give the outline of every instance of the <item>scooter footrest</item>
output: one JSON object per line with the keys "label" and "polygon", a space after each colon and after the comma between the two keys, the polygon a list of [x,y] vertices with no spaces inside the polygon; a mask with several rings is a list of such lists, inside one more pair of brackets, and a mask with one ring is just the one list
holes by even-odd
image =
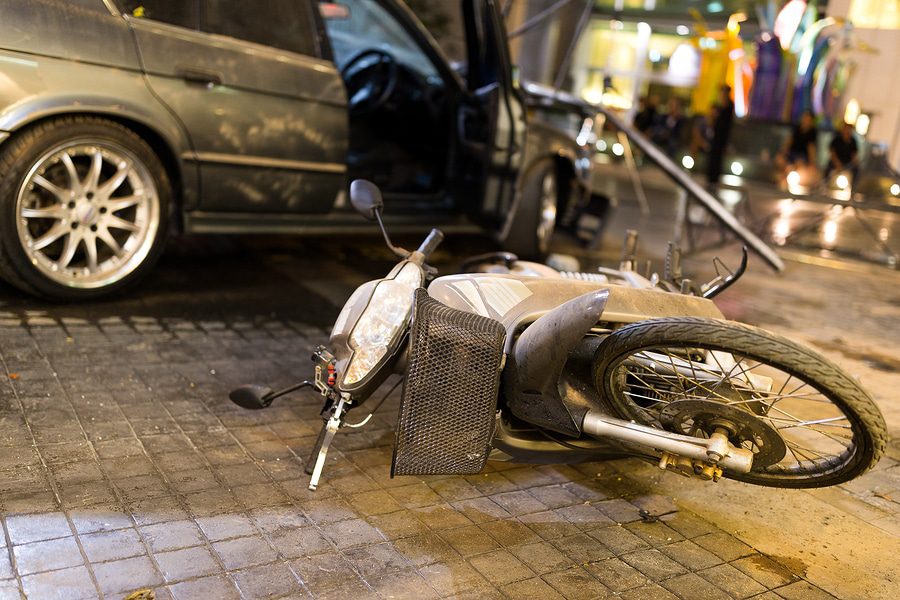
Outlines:
{"label": "scooter footrest", "polygon": [[489,454],[493,435],[503,350],[506,334],[504,327],[496,320],[450,308],[431,298],[423,288],[416,291],[410,339],[408,364],[401,401],[391,475],[475,474],[482,470]]}

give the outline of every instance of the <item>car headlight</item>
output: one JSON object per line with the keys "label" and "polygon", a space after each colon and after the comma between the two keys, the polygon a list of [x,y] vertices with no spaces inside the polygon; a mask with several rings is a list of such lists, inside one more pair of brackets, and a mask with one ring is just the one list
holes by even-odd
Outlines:
{"label": "car headlight", "polygon": [[393,350],[401,338],[410,317],[415,290],[423,285],[424,273],[418,265],[407,262],[393,278],[380,281],[376,286],[367,306],[355,324],[349,338],[349,344],[353,353],[342,380],[343,385],[351,386],[360,382]]}

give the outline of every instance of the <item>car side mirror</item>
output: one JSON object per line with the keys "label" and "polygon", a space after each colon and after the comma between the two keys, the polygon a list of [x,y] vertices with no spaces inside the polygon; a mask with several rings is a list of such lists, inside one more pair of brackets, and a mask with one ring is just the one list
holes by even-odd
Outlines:
{"label": "car side mirror", "polygon": [[382,212],[384,207],[382,196],[378,187],[373,183],[367,180],[357,179],[352,182],[350,186],[350,199],[353,206],[362,216],[371,221],[376,220],[378,213]]}

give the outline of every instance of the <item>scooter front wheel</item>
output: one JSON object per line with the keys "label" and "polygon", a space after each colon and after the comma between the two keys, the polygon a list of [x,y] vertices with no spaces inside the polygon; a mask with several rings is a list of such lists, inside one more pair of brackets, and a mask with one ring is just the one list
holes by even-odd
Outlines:
{"label": "scooter front wheel", "polygon": [[706,437],[717,431],[727,433],[732,444],[754,451],[753,469],[748,473],[723,473],[727,477],[764,486],[795,488],[821,487],[846,482],[874,466],[884,452],[887,437],[885,421],[876,405],[856,381],[827,359],[789,340],[760,329],[733,322],[687,317],[674,317],[637,322],[615,331],[599,346],[594,357],[593,374],[598,391],[622,417],[644,424],[683,434]]}

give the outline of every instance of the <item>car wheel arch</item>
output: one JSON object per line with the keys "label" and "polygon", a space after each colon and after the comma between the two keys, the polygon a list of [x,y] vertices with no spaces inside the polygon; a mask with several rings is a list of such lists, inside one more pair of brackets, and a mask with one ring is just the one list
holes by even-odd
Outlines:
{"label": "car wheel arch", "polygon": [[62,110],[57,112],[44,113],[35,118],[18,123],[9,131],[10,137],[3,143],[7,143],[17,135],[48,122],[68,117],[91,117],[116,123],[132,131],[147,143],[163,164],[171,184],[173,217],[171,224],[177,233],[183,232],[182,213],[187,203],[184,184],[186,167],[176,151],[174,142],[158,128],[131,114],[111,113],[103,111],[86,111]]}

